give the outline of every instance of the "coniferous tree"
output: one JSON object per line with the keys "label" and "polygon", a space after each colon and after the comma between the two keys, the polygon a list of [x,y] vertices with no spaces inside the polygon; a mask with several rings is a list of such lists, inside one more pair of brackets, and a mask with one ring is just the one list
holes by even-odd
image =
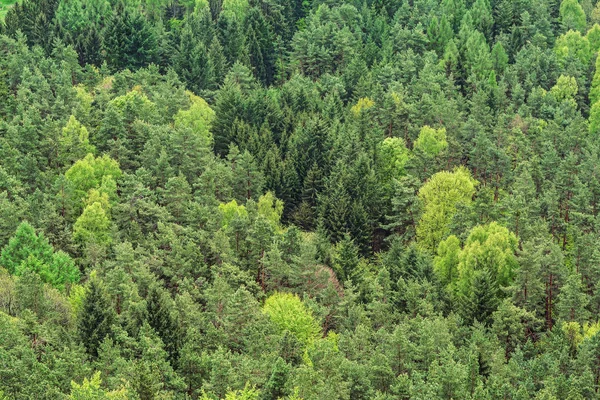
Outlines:
{"label": "coniferous tree", "polygon": [[146,302],[146,310],[148,318],[148,323],[156,332],[163,342],[165,350],[169,355],[169,359],[172,365],[176,365],[179,355],[181,339],[179,328],[177,321],[173,316],[171,310],[172,306],[166,299],[167,294],[155,287],[150,289]]}
{"label": "coniferous tree", "polygon": [[98,356],[98,351],[102,342],[111,335],[112,327],[115,317],[112,305],[108,299],[103,283],[93,275],[88,284],[82,304],[78,324],[78,331],[79,337],[89,355],[94,358]]}

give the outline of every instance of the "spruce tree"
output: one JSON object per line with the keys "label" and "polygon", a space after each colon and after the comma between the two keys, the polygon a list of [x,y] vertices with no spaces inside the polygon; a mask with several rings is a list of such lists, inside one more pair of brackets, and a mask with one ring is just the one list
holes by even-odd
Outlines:
{"label": "spruce tree", "polygon": [[105,291],[102,281],[93,274],[88,284],[86,292],[79,315],[78,328],[79,337],[85,348],[87,353],[93,358],[98,357],[98,350],[103,340],[111,334],[112,330],[112,325],[115,318],[114,311]]}
{"label": "spruce tree", "polygon": [[147,322],[152,327],[161,339],[168,354],[171,365],[175,365],[179,357],[179,352],[181,344],[181,340],[179,326],[171,311],[172,303],[166,300],[168,295],[157,287],[153,286],[150,290],[146,302]]}

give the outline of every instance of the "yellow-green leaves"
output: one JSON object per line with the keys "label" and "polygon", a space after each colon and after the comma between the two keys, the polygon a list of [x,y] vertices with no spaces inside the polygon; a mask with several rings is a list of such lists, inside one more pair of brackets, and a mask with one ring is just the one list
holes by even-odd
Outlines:
{"label": "yellow-green leaves", "polygon": [[277,292],[269,297],[265,302],[263,310],[269,317],[272,322],[278,327],[281,332],[288,331],[296,337],[301,344],[308,345],[321,336],[321,329],[311,312],[297,295],[281,292]]}
{"label": "yellow-green leaves", "polygon": [[107,187],[112,186],[112,183],[107,182],[108,177],[115,181],[122,175],[118,162],[112,159],[107,154],[100,157],[94,157],[93,154],[87,154],[84,158],[76,162],[64,175],[73,185],[78,194],[83,198],[87,195],[89,190],[93,188],[98,188],[102,186]]}
{"label": "yellow-green leaves", "polygon": [[243,218],[248,215],[247,211],[244,205],[238,205],[236,200],[232,200],[231,202],[224,204],[223,203],[219,205],[219,209],[221,212],[223,217],[221,223],[222,227],[225,228],[236,218]]}
{"label": "yellow-green leaves", "polygon": [[272,192],[269,191],[260,197],[257,204],[258,213],[270,222],[272,226],[276,228],[279,227],[280,220],[283,213],[284,203],[280,200],[275,197]]}
{"label": "yellow-green leaves", "polygon": [[212,134],[210,131],[211,125],[215,117],[215,113],[209,106],[204,99],[189,93],[191,104],[190,108],[186,110],[181,110],[175,115],[174,120],[175,129],[181,127],[191,129],[194,133],[202,138],[204,143],[208,146],[212,144],[213,139]]}
{"label": "yellow-green leaves", "polygon": [[84,159],[78,161],[66,172],[65,176],[73,185],[78,196],[82,201],[83,212],[73,226],[73,236],[76,242],[82,245],[87,246],[94,244],[102,247],[110,244],[112,240],[110,232],[110,209],[116,198],[116,181],[122,174],[117,162],[106,155],[98,158],[89,153]]}
{"label": "yellow-green leaves", "polygon": [[112,107],[118,111],[129,123],[135,118],[149,122],[153,121],[156,117],[156,105],[143,93],[141,88],[138,86],[132,89],[131,91],[124,95],[115,98],[109,103],[109,107]]}
{"label": "yellow-green leaves", "polygon": [[555,51],[560,62],[564,63],[571,57],[579,59],[585,66],[590,62],[591,53],[590,44],[587,38],[583,36],[579,31],[570,30],[558,38],[555,45]]}
{"label": "yellow-green leaves", "polygon": [[596,24],[594,24],[591,29],[587,32],[586,37],[587,38],[590,45],[590,49],[592,53],[592,55],[600,50],[600,25]]}
{"label": "yellow-green leaves", "polygon": [[438,155],[448,147],[448,144],[446,138],[446,128],[435,129],[425,125],[421,130],[417,139],[414,144],[414,149],[423,153],[430,157],[434,157]]}
{"label": "yellow-green leaves", "polygon": [[129,391],[125,387],[118,390],[108,392],[103,389],[101,385],[102,381],[101,382],[100,371],[94,373],[91,379],[84,378],[84,380],[81,385],[71,380],[71,393],[68,397],[69,400],[126,400],[131,398]]}
{"label": "yellow-green leaves", "polygon": [[459,254],[461,250],[460,241],[456,236],[452,235],[440,243],[437,250],[437,255],[434,260],[434,270],[440,280],[440,283],[446,286],[451,284],[457,280],[458,274]]}
{"label": "yellow-green leaves", "polygon": [[485,270],[489,272],[497,284],[503,287],[507,287],[513,281],[515,272],[518,266],[515,254],[517,247],[517,237],[506,228],[494,222],[487,225],[473,227],[462,249],[460,247],[460,241],[454,236],[450,236],[439,244],[437,254],[434,260],[434,269],[443,283],[450,286],[451,290],[462,295],[467,296],[471,293],[474,280],[477,274]]}
{"label": "yellow-green leaves", "polygon": [[449,226],[459,206],[462,205],[470,204],[478,182],[472,178],[470,173],[465,167],[459,167],[452,172],[446,171],[439,172],[432,176],[423,186],[420,190],[418,195],[423,203],[424,211],[417,227],[417,236],[419,245],[423,248],[434,251],[442,240],[448,236],[449,232]]}
{"label": "yellow-green leaves", "polygon": [[78,218],[73,227],[73,236],[76,241],[84,244],[93,243],[103,245],[107,245],[111,243],[110,226],[110,219],[107,211],[100,202],[94,202],[86,207],[80,217]]}
{"label": "yellow-green leaves", "polygon": [[351,110],[354,115],[358,117],[364,111],[371,109],[375,104],[373,100],[369,98],[360,98],[357,103],[357,104],[352,107]]}
{"label": "yellow-green leaves", "polygon": [[558,79],[556,84],[552,88],[550,92],[556,99],[557,101],[561,102],[567,100],[575,101],[573,100],[578,91],[578,86],[576,81],[574,77],[567,76],[561,75]]}
{"label": "yellow-green leaves", "polygon": [[65,166],[85,156],[86,154],[95,152],[95,148],[89,142],[89,134],[86,128],[72,115],[67,123],[67,124],[61,131],[58,142],[59,148],[59,154],[58,158],[61,164]]}
{"label": "yellow-green leaves", "polygon": [[398,178],[404,174],[406,165],[410,157],[410,153],[406,146],[405,141],[401,138],[387,138],[378,145],[378,155],[379,173],[388,180],[392,178]]}

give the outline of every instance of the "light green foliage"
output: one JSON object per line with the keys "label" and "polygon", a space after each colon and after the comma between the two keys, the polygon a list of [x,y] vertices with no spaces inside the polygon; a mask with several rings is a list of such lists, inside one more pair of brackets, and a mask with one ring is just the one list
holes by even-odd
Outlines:
{"label": "light green foliage", "polygon": [[249,5],[248,0],[223,0],[222,5],[222,14],[223,14],[230,18],[233,17],[239,21],[243,21],[245,19]]}
{"label": "light green foliage", "polygon": [[595,135],[599,133],[600,131],[600,101],[596,101],[592,106],[590,111],[589,122],[589,131],[590,133]]}
{"label": "light green foliage", "polygon": [[555,49],[558,58],[563,64],[567,62],[571,59],[578,59],[582,64],[586,65],[590,62],[591,56],[591,51],[590,44],[587,38],[578,31],[571,30],[562,35],[556,40]]}
{"label": "light green foliage", "polygon": [[518,265],[515,255],[517,247],[517,240],[515,235],[507,229],[494,222],[484,226],[477,226],[471,230],[463,248],[459,249],[459,240],[452,235],[439,244],[437,257],[434,262],[434,268],[441,280],[449,285],[453,291],[467,297],[472,293],[476,277],[483,271],[488,271],[497,284],[501,287],[508,287],[512,282]]}
{"label": "light green foliage", "polygon": [[77,93],[76,95],[77,103],[74,109],[74,117],[79,121],[83,121],[84,124],[88,124],[92,110],[92,106],[94,98],[82,85],[78,85],[75,89]]}
{"label": "light green foliage", "polygon": [[565,30],[576,30],[583,33],[586,27],[586,16],[584,11],[578,0],[563,0],[560,5],[560,20],[562,25]]}
{"label": "light green foliage", "polygon": [[238,205],[236,200],[232,200],[231,202],[224,204],[223,203],[219,205],[219,209],[222,214],[221,226],[225,229],[234,219],[247,217],[248,213],[244,205]]}
{"label": "light green foliage", "polygon": [[[1,22],[9,9],[13,4],[17,2],[17,0],[4,0],[0,1],[0,20]],[[2,398],[1,395],[0,398]]]}
{"label": "light green foliage", "polygon": [[487,225],[474,227],[471,231],[459,257],[459,275],[461,280],[469,279],[473,272],[479,269],[485,268],[491,271],[496,279],[497,283],[504,287],[509,285],[514,277],[514,273],[518,265],[516,261],[515,254],[517,246],[517,240],[515,235],[506,228],[494,222]]}
{"label": "light green foliage", "polygon": [[212,123],[215,117],[215,113],[209,106],[204,99],[189,93],[191,104],[189,109],[185,110],[181,110],[174,116],[174,124],[176,128],[181,127],[188,128],[190,129],[201,138],[206,145],[212,145],[212,134],[210,131]]}
{"label": "light green foliage", "polygon": [[[238,390],[228,391],[225,396],[222,400],[259,400],[261,392],[257,389],[248,383],[247,382],[243,390]],[[208,396],[204,391],[202,398],[201,396],[199,400],[212,400],[213,398]]]}
{"label": "light green foliage", "polygon": [[438,244],[449,234],[449,226],[459,205],[470,205],[477,184],[477,180],[473,179],[469,171],[463,167],[459,167],[452,172],[444,171],[435,174],[427,181],[419,191],[419,197],[423,203],[424,211],[417,227],[417,236],[419,245],[423,248],[432,251],[436,249]]}
{"label": "light green foliage", "polygon": [[459,255],[461,251],[461,246],[460,241],[456,236],[452,235],[438,245],[437,254],[434,260],[434,269],[441,283],[447,286],[453,284],[458,278],[458,273]]}
{"label": "light green foliage", "polygon": [[14,235],[10,240],[8,244],[2,251],[0,258],[0,264],[10,272],[15,273],[19,265],[29,257],[32,256],[39,260],[48,261],[51,259],[53,251],[52,247],[45,238],[43,234],[37,235],[33,227],[27,222],[22,222],[18,227]]}
{"label": "light green foliage", "polygon": [[430,157],[434,157],[438,155],[443,151],[447,149],[448,145],[446,138],[446,128],[435,129],[425,125],[420,131],[419,135],[414,144],[414,149],[423,153]]}
{"label": "light green foliage", "polygon": [[590,103],[592,106],[600,100],[600,57],[596,57],[595,72],[591,83],[590,94],[589,92]]}
{"label": "light green foliage", "polygon": [[101,202],[97,201],[86,206],[81,215],[76,221],[73,227],[73,237],[76,242],[83,244],[93,243],[96,244],[107,245],[111,243],[112,239],[110,228],[111,224],[107,210],[103,206]]}
{"label": "light green foliage", "polygon": [[278,292],[268,297],[262,309],[281,332],[288,331],[295,336],[297,340],[305,346],[309,345],[321,336],[321,329],[311,312],[297,295],[283,292]]}
{"label": "light green foliage", "polygon": [[122,173],[118,163],[107,155],[96,157],[91,154],[87,154],[83,159],[78,161],[65,173],[65,177],[73,184],[78,195],[83,201],[87,195],[89,190],[93,188],[100,188],[109,176],[114,180],[120,179]]}
{"label": "light green foliage", "polygon": [[381,142],[378,149],[379,172],[384,181],[390,181],[394,178],[398,178],[405,174],[405,167],[410,157],[410,153],[406,146],[405,141],[401,138],[387,138]]}
{"label": "light green foliage", "polygon": [[497,74],[502,74],[508,65],[509,58],[504,47],[500,41],[492,47],[491,55],[493,67]]}
{"label": "light green foliage", "polygon": [[140,119],[144,121],[149,122],[156,120],[157,117],[156,112],[156,106],[139,87],[134,87],[134,89],[124,95],[115,98],[109,103],[109,107],[116,109],[127,122],[131,123],[135,119]]}
{"label": "light green foliage", "polygon": [[209,5],[209,0],[195,0],[195,11],[197,12],[200,10],[209,10],[210,4]]}
{"label": "light green foliage", "polygon": [[101,386],[102,382],[99,371],[94,373],[91,379],[86,378],[85,377],[81,385],[71,380],[71,393],[67,398],[70,400],[127,400],[131,398],[130,394],[127,388],[124,387],[118,390],[112,391],[105,391]]}
{"label": "light green foliage", "polygon": [[592,56],[600,51],[600,25],[596,23],[588,31],[586,35],[586,39],[587,38],[590,45],[590,49],[592,53]]}
{"label": "light green foliage", "polygon": [[15,234],[10,240],[8,244],[2,251],[0,258],[0,264],[10,272],[16,275],[22,275],[29,271],[32,271],[39,275],[43,282],[48,283],[57,288],[64,289],[65,285],[78,282],[80,278],[79,271],[71,257],[63,251],[54,252],[53,248],[42,234],[37,235],[31,224],[24,222],[19,225]]}
{"label": "light green foliage", "polygon": [[473,74],[477,79],[484,79],[488,77],[493,67],[489,46],[484,35],[475,29],[468,38],[465,47],[466,66],[468,69],[469,73]]}
{"label": "light green foliage", "polygon": [[600,2],[592,0],[19,0],[0,24],[0,398],[17,399],[239,400],[593,399],[598,397],[600,338],[600,140]]}
{"label": "light green foliage", "polygon": [[71,308],[74,319],[77,319],[80,311],[82,308],[85,297],[86,290],[84,285],[76,284],[71,286],[69,293],[68,301],[71,306]]}
{"label": "light green foliage", "polygon": [[272,192],[269,191],[260,197],[257,204],[259,214],[265,218],[275,227],[279,227],[280,221],[283,213],[284,205],[283,201],[280,200],[275,197]]}
{"label": "light green foliage", "polygon": [[63,165],[69,165],[75,161],[95,152],[95,148],[89,142],[89,134],[86,128],[72,115],[71,115],[67,125],[62,130],[59,139],[60,154],[59,158],[61,159]]}
{"label": "light green foliage", "polygon": [[225,397],[225,400],[258,400],[261,392],[254,387],[250,387],[250,385],[246,384],[245,388],[242,390],[228,392]]}
{"label": "light green foliage", "polygon": [[577,83],[574,77],[567,76],[561,75],[558,79],[556,84],[552,88],[550,92],[556,99],[560,102],[567,100],[574,101],[574,98],[578,91]]}

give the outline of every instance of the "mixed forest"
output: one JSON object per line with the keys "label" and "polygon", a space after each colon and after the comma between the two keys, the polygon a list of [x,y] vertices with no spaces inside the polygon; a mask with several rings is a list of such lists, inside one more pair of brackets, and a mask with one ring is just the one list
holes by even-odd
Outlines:
{"label": "mixed forest", "polygon": [[0,1],[0,399],[390,400],[395,399],[600,399],[600,57],[600,1],[586,0],[24,0]]}

